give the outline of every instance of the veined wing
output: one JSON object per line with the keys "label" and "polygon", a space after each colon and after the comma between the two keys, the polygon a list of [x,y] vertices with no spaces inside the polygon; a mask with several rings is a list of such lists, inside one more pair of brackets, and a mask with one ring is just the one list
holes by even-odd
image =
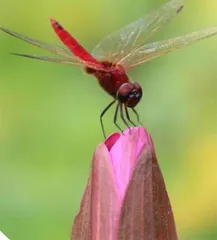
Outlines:
{"label": "veined wing", "polygon": [[118,63],[125,67],[125,69],[128,69],[134,66],[150,60],[172,51],[180,48],[197,42],[200,40],[205,39],[212,36],[217,34],[217,26],[215,26],[206,29],[191,33],[184,36],[182,36],[166,40],[154,42],[149,44],[147,44],[141,47],[132,54],[129,57]]}
{"label": "veined wing", "polygon": [[46,56],[31,55],[27,54],[12,53],[12,55],[19,56],[27,58],[35,59],[45,61],[57,63],[65,64],[82,66],[83,64],[78,61],[73,61],[72,59],[64,58],[57,58]]}
{"label": "veined wing", "polygon": [[43,49],[49,52],[57,55],[61,57],[60,59],[47,56],[42,56],[23,54],[16,53],[15,55],[30,58],[47,61],[51,62],[55,62],[67,64],[82,66],[86,66],[97,70],[101,70],[105,71],[104,67],[100,68],[98,64],[90,63],[74,56],[66,49],[60,47],[56,45],[52,45],[38,40],[33,39],[21,34],[7,29],[0,26],[0,30],[12,36],[22,40],[33,45]]}
{"label": "veined wing", "polygon": [[0,27],[0,31],[1,30],[6,33],[12,36],[20,39],[26,42],[43,49],[49,52],[65,57],[73,57],[69,52],[69,51],[56,45],[51,45],[38,40],[33,39],[19,33],[17,33],[15,32],[2,27]]}
{"label": "veined wing", "polygon": [[82,61],[80,61],[75,58],[74,59],[65,57],[55,58],[56,57],[44,56],[33,55],[18,53],[11,53],[12,55],[19,56],[27,58],[39,60],[56,63],[71,65],[80,66],[86,66],[93,69],[100,70],[105,72],[109,72],[112,70],[101,68],[100,68],[93,63]]}
{"label": "veined wing", "polygon": [[99,60],[105,60],[113,63],[117,63],[124,60],[126,58],[131,55],[134,51],[140,47],[152,37],[154,33],[156,33],[159,28],[170,20],[179,13],[182,9],[184,5],[184,0],[171,0],[165,4],[158,9],[151,13],[138,20],[115,32],[109,35],[103,39],[101,43],[93,50],[92,55]]}

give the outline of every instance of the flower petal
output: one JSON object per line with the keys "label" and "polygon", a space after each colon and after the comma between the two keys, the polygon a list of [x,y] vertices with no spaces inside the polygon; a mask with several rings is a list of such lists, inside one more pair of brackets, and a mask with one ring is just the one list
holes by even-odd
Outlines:
{"label": "flower petal", "polygon": [[117,240],[117,228],[121,204],[121,200],[114,181],[113,170],[112,172],[110,156],[107,147],[102,143],[96,150],[93,159],[91,172],[88,184],[85,191],[81,205],[80,211],[78,215],[75,219],[72,231],[71,239],[76,240]]}
{"label": "flower petal", "polygon": [[116,184],[120,193],[122,199],[123,199],[125,191],[127,187],[131,177],[134,168],[137,162],[139,156],[144,146],[149,140],[150,137],[148,133],[145,128],[141,127],[135,127],[137,128],[132,128],[124,132],[119,138],[113,146],[110,151],[111,158],[113,170],[114,174],[115,174]]}
{"label": "flower petal", "polygon": [[91,239],[91,234],[92,236],[91,229],[91,187],[92,177],[90,174],[88,181],[88,183],[84,192],[83,197],[81,203],[79,214],[75,217],[74,223],[72,228],[71,239],[72,240],[78,240],[82,239],[86,240]]}
{"label": "flower petal", "polygon": [[178,239],[172,210],[161,171],[157,162],[151,139],[149,139],[149,143],[145,145],[137,163],[130,182],[123,202],[120,217],[118,236],[118,240],[138,240],[142,239],[146,240],[176,240]]}
{"label": "flower petal", "polygon": [[115,133],[113,134],[106,139],[105,144],[107,147],[109,151],[110,151],[113,146],[119,138],[121,136],[120,133]]}

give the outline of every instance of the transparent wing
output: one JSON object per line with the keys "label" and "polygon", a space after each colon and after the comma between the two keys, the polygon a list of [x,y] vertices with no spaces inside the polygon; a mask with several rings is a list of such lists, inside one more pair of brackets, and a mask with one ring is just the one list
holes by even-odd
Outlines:
{"label": "transparent wing", "polygon": [[184,0],[171,0],[165,4],[158,9],[142,18],[113,33],[104,38],[100,44],[93,50],[92,55],[99,60],[104,60],[115,63],[122,61],[130,55],[134,51],[148,41],[159,28],[179,13],[182,9],[184,5]]}
{"label": "transparent wing", "polygon": [[33,55],[18,53],[11,53],[12,55],[19,56],[23,57],[28,58],[45,61],[49,62],[65,64],[79,66],[84,66],[88,67],[92,69],[100,70],[105,72],[109,72],[111,71],[110,69],[106,69],[102,67],[102,68],[97,65],[96,65],[93,63],[77,60],[75,57],[74,59],[70,58],[71,59],[64,57],[60,58],[56,58],[47,56],[43,56]]}
{"label": "transparent wing", "polygon": [[38,40],[33,39],[19,33],[17,33],[15,32],[2,27],[0,27],[0,31],[1,30],[6,33],[22,40],[33,45],[41,48],[49,52],[62,56],[66,57],[73,58],[69,51],[56,45],[51,45]]}
{"label": "transparent wing", "polygon": [[93,63],[88,62],[78,58],[72,55],[71,52],[66,49],[63,48],[56,45],[52,45],[38,40],[33,39],[21,34],[7,29],[0,26],[0,30],[12,36],[20,39],[26,42],[43,49],[47,51],[57,55],[61,57],[60,59],[46,56],[41,56],[24,54],[14,53],[14,55],[30,58],[47,61],[52,62],[67,64],[82,66],[83,65],[97,70],[101,70],[105,71],[104,67],[101,68]]}
{"label": "transparent wing", "polygon": [[174,38],[167,40],[154,42],[149,44],[147,44],[141,47],[132,54],[129,57],[118,63],[125,67],[125,69],[128,69],[134,66],[150,60],[154,58],[158,57],[164,54],[179,48],[195,43],[200,40],[205,39],[212,36],[217,34],[217,26],[215,26],[206,29],[188,34],[187,35]]}
{"label": "transparent wing", "polygon": [[12,53],[13,55],[18,56],[24,57],[27,58],[35,59],[45,61],[57,63],[74,65],[78,65],[82,66],[83,64],[77,61],[73,61],[72,59],[62,58],[57,58],[46,56],[30,55],[26,54]]}

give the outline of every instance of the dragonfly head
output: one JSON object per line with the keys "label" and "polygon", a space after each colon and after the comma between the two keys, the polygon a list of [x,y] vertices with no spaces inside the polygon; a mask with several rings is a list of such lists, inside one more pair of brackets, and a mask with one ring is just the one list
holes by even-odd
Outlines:
{"label": "dragonfly head", "polygon": [[117,93],[117,99],[119,102],[124,103],[127,107],[132,108],[134,108],[138,103],[141,100],[142,96],[142,90],[141,86],[137,83],[123,83],[119,88],[119,89]]}

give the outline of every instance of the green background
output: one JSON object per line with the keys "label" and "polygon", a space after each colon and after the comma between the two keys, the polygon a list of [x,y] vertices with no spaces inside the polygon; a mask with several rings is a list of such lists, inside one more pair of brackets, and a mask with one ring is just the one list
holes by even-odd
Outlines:
{"label": "green background", "polygon": [[[99,86],[93,77],[83,74],[80,68],[19,58],[8,54],[12,52],[29,53],[43,55],[43,51],[11,37],[1,32],[0,37],[0,229],[12,240],[22,240],[69,239],[73,219],[79,208],[80,200],[87,180],[91,160],[95,148],[103,139],[99,123],[99,113],[112,99]],[[129,71],[130,78],[142,84],[144,96],[137,108],[142,120],[153,137],[157,154],[164,176],[174,211],[178,232],[182,240],[217,240],[217,123],[217,36],[144,64]],[[93,0],[89,1],[83,0],[42,1],[12,0],[6,1],[0,0],[0,25],[43,41],[53,43],[59,43],[48,21],[48,17],[54,17],[80,41],[90,51],[104,36],[137,19],[166,1],[136,0],[132,1],[126,0]],[[182,13],[163,29],[157,38],[162,39],[183,34],[217,24],[217,0],[188,0]],[[105,118],[107,134],[117,131],[112,122],[114,108]]]}

